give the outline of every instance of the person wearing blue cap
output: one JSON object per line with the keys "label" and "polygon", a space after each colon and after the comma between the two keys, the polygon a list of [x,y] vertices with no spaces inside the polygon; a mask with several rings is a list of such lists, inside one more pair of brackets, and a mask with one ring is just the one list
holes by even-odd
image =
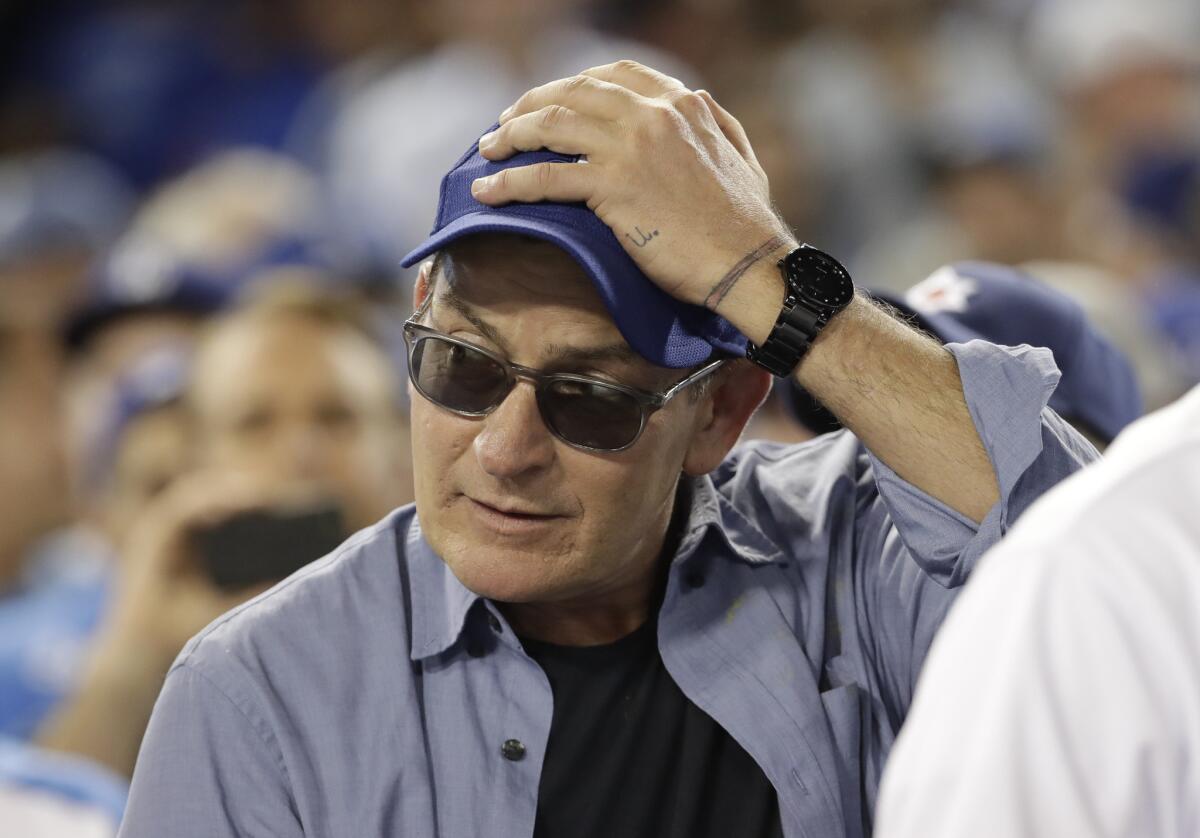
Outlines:
{"label": "person wearing blue cap", "polygon": [[[797,241],[773,212],[767,182],[740,125],[710,97],[633,62],[619,62],[528,91],[444,176],[434,232],[405,262],[421,264],[408,333],[416,498],[321,561],[217,621],[190,642],[168,674],[138,759],[122,835],[866,836],[881,773],[933,635],[980,556],[1042,492],[1095,457],[1095,451],[1046,405],[1059,376],[1049,351],[974,342],[943,347],[861,297],[835,259]],[[793,376],[832,409],[848,430],[794,448],[736,441],[770,386],[770,375]]]}

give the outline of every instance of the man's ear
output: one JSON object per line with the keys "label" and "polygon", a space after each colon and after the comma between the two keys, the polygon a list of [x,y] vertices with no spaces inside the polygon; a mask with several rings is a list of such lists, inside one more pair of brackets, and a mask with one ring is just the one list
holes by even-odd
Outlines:
{"label": "man's ear", "polygon": [[771,390],[771,375],[760,367],[745,359],[736,359],[725,364],[716,375],[717,379],[698,410],[696,430],[684,459],[683,471],[692,477],[709,473],[721,463],[736,442],[756,409],[765,401]]}
{"label": "man's ear", "polygon": [[432,275],[434,261],[430,259],[420,264],[414,288],[413,311],[419,311],[433,288]]}

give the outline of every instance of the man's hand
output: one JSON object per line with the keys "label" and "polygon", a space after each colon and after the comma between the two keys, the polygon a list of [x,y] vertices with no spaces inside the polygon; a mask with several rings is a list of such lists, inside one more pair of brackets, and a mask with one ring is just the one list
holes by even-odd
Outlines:
{"label": "man's hand", "polygon": [[266,585],[233,592],[214,585],[191,544],[196,531],[219,523],[241,513],[265,508],[280,502],[279,493],[247,475],[229,472],[201,472],[181,479],[150,506],[132,532],[122,562],[122,578],[108,631],[131,643],[138,638],[143,649],[169,664],[189,638],[223,613],[265,589]]}
{"label": "man's hand", "polygon": [[642,271],[674,298],[718,310],[741,328],[735,307],[725,302],[732,289],[750,269],[767,264],[775,298],[764,308],[767,332],[773,324],[782,298],[783,283],[772,261],[796,245],[790,232],[772,209],[767,180],[740,124],[705,91],[690,91],[677,80],[631,61],[620,61],[527,91],[501,118],[501,127],[480,139],[480,154],[491,160],[503,160],[518,151],[543,149],[586,156],[587,165],[546,163],[508,169],[474,183],[475,198],[489,206],[515,201],[584,201],[612,230]]}
{"label": "man's hand", "polygon": [[236,591],[224,591],[213,584],[191,546],[193,532],[237,514],[279,502],[279,495],[246,476],[225,472],[198,473],[182,479],[147,508],[131,535],[122,559],[118,591],[78,692],[61,705],[35,735],[41,746],[83,755],[129,777],[151,712],[169,667],[188,639],[217,617],[265,589],[266,584]]}

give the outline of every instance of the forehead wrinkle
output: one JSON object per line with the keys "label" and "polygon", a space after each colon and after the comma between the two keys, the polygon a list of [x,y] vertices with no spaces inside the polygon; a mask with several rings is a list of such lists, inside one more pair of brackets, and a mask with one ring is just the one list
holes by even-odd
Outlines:
{"label": "forehead wrinkle", "polygon": [[449,287],[445,287],[438,290],[437,298],[445,303],[461,316],[477,328],[482,334],[507,352],[509,348],[506,342],[495,327],[488,323],[481,317],[467,301],[457,294]]}
{"label": "forehead wrinkle", "polygon": [[550,343],[545,346],[545,352],[547,356],[558,362],[577,362],[588,361],[592,362],[609,361],[616,361],[628,363],[635,363],[640,360],[640,356],[625,343],[616,343],[592,347],[579,347],[560,344]]}

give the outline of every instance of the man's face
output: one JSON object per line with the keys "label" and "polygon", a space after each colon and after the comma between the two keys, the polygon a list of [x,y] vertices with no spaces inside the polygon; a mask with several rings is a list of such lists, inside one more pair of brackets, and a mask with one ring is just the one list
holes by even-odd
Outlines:
{"label": "man's face", "polygon": [[[425,536],[463,584],[480,595],[509,603],[568,602],[599,597],[642,586],[661,547],[673,505],[674,492],[699,414],[699,404],[685,393],[651,416],[642,435],[632,447],[618,453],[594,453],[574,448],[550,434],[539,415],[532,383],[522,380],[493,413],[479,419],[453,415],[411,390],[414,475],[418,512]],[[433,300],[421,323],[494,351],[510,361],[538,369],[591,375],[657,392],[684,377],[684,371],[658,368],[632,354],[583,270],[564,252],[548,244],[515,237],[480,237],[461,240],[444,258],[434,279]],[[596,358],[579,360],[589,350],[597,350]]]}
{"label": "man's face", "polygon": [[243,469],[285,488],[308,487],[331,496],[342,504],[351,527],[366,526],[411,497],[407,482],[407,441],[392,398],[395,387],[388,362],[364,338],[350,331],[298,317],[276,316],[249,319],[224,326],[199,355],[190,396],[198,426],[202,465]]}

